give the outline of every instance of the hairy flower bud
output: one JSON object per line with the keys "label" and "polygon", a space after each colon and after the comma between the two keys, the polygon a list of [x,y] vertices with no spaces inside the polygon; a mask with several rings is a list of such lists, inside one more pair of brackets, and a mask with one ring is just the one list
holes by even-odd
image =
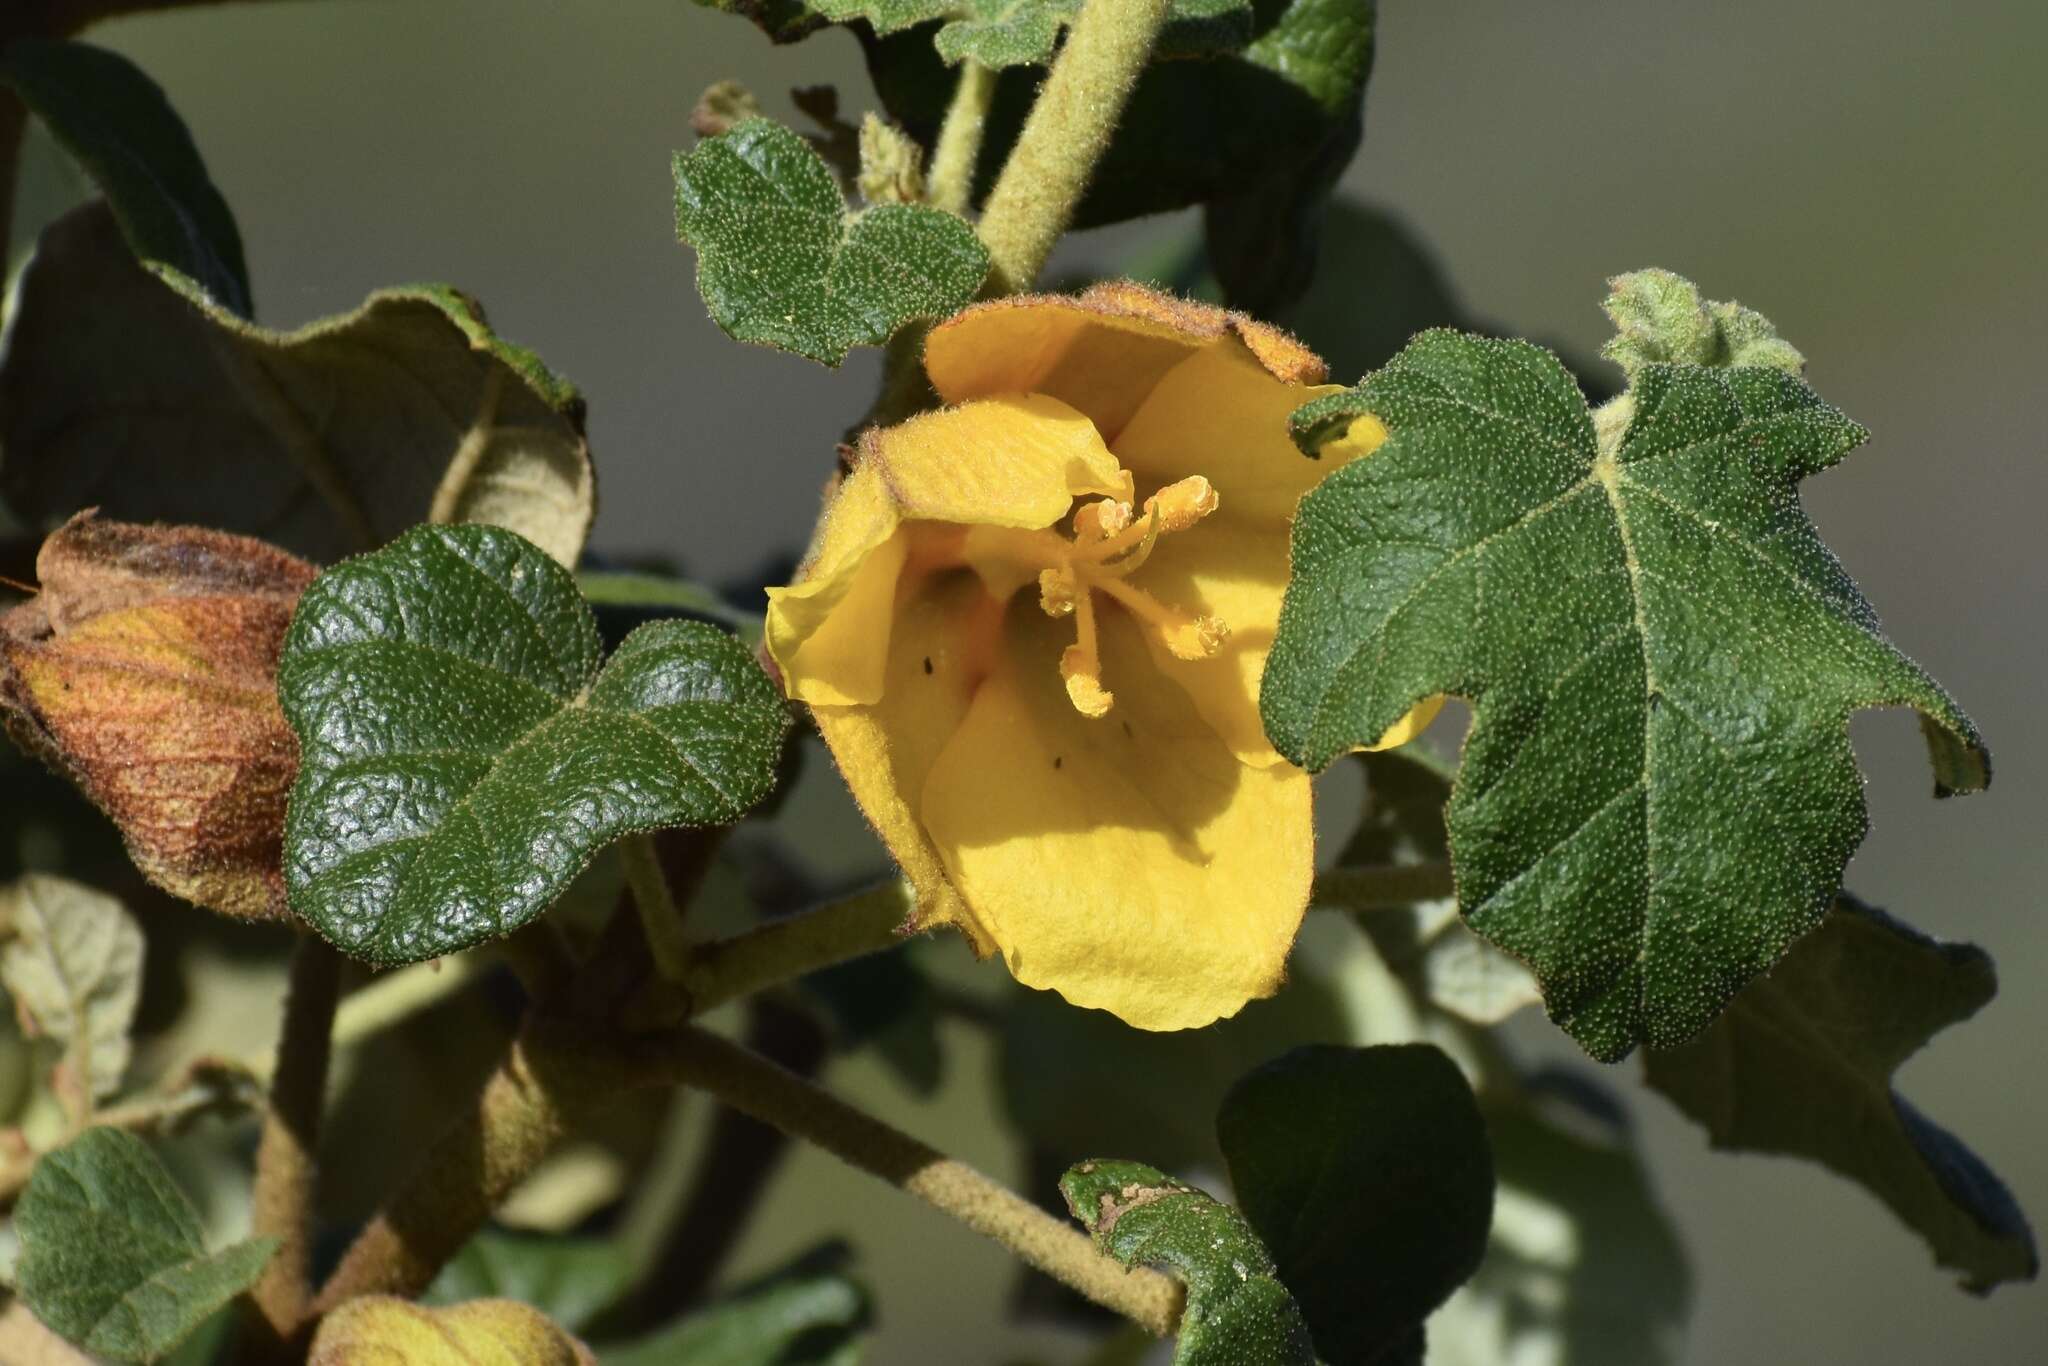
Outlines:
{"label": "hairy flower bud", "polygon": [[167,891],[217,911],[250,919],[285,914],[279,852],[285,802],[297,768],[296,744],[275,699],[275,667],[296,600],[318,568],[259,541],[196,528],[135,525],[98,519],[87,511],[51,534],[37,556],[40,594],[0,615],[0,714],[14,740],[75,784],[115,822],[143,876]]}

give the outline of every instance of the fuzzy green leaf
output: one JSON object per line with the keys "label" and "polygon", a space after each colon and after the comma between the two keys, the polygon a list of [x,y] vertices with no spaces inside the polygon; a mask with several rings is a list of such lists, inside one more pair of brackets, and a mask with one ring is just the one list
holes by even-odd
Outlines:
{"label": "fuzzy green leaf", "polygon": [[195,524],[254,535],[321,562],[372,548],[428,517],[509,525],[566,561],[578,555],[594,512],[594,482],[580,396],[529,352],[492,334],[477,303],[447,287],[419,286],[374,293],[358,311],[283,334],[258,327],[203,299],[181,276],[138,267],[104,205],[84,206],[49,227],[23,274],[0,365],[0,494],[25,521],[52,525],[91,505],[113,518]]}
{"label": "fuzzy green leaf", "polygon": [[950,314],[970,301],[988,271],[988,255],[969,225],[952,215],[920,205],[881,204],[850,215],[833,172],[813,148],[793,131],[766,119],[750,118],[674,157],[677,235],[697,249],[699,290],[715,321],[735,339],[776,346],[835,367],[854,346],[882,344],[907,321]]}
{"label": "fuzzy green leaf", "polygon": [[497,527],[416,528],[380,552],[345,562],[316,580],[300,601],[279,665],[279,694],[303,754],[285,828],[285,873],[290,906],[351,955],[382,964],[421,961],[509,933],[544,911],[599,849],[628,834],[666,826],[723,824],[737,819],[771,790],[789,716],[773,684],[734,638],[702,622],[660,621],[633,631],[601,668],[597,624],[568,573],[535,546]]}
{"label": "fuzzy green leaf", "polygon": [[1980,1292],[2006,1281],[2034,1278],[2039,1258],[2025,1217],[2002,1182],[1973,1152],[1895,1093],[1891,1078],[1898,1067],[1943,1028],[1974,1015],[1997,991],[1990,958],[1974,946],[1936,941],[1876,909],[1843,895],[1820,929],[1794,948],[1776,968],[1742,992],[1705,1035],[1679,1048],[1647,1053],[1647,1081],[1707,1129],[1715,1147],[1793,1155],[1818,1162],[1868,1188],[1927,1241],[1941,1265],[1961,1272],[1966,1286]]}
{"label": "fuzzy green leaf", "polygon": [[1331,1363],[1381,1362],[1413,1338],[1423,1319],[1474,1273],[1484,1252],[1492,1216],[1494,1178],[1485,1125],[1464,1076],[1443,1052],[1426,1043],[1365,1048],[1302,1046],[1249,1073],[1231,1090],[1218,1113],[1217,1132],[1243,1213],[1262,1239],[1311,1328],[1320,1358]]}
{"label": "fuzzy green leaf", "polygon": [[1921,711],[1940,793],[1978,788],[1988,780],[1988,755],[1973,725],[1946,693],[1879,633],[1874,614],[1803,514],[1796,485],[1853,449],[1865,433],[1779,370],[1650,365],[1637,375],[1633,421],[1604,449],[1577,386],[1553,355],[1529,344],[1430,332],[1353,390],[1312,402],[1294,415],[1297,436],[1310,451],[1371,412],[1392,432],[1378,451],[1337,470],[1302,501],[1292,537],[1292,578],[1260,696],[1268,735],[1283,754],[1313,770],[1381,734],[1415,702],[1437,692],[1469,698],[1476,717],[1447,816],[1461,907],[1473,928],[1532,967],[1552,1016],[1598,1059],[1618,1060],[1640,1040],[1667,1047],[1697,1034],[1741,987],[1823,917],[1867,820],[1846,722],[1858,707],[1905,704]]}
{"label": "fuzzy green leaf", "polygon": [[210,178],[189,133],[158,86],[129,60],[112,52],[77,42],[17,39],[0,51],[0,84],[9,85],[93,180],[107,199],[131,249],[148,267],[177,273],[228,312],[247,318],[252,309],[242,245],[233,215]]}
{"label": "fuzzy green leaf", "polygon": [[143,1142],[124,1132],[99,1126],[39,1159],[14,1216],[22,1246],[17,1285],[25,1302],[45,1324],[85,1350],[123,1361],[150,1362],[163,1357],[217,1309],[252,1284],[277,1247],[274,1238],[253,1238],[208,1255],[196,1212]]}
{"label": "fuzzy green leaf", "polygon": [[1059,1182],[1070,1211],[1089,1231],[1099,1248],[1125,1265],[1164,1265],[1188,1287],[1174,1359],[1175,1366],[1232,1366],[1253,1361],[1269,1366],[1313,1366],[1315,1359],[1308,1332],[1295,1301],[1278,1278],[1272,1256],[1237,1211],[1145,1164],[1097,1159],[1071,1167]]}
{"label": "fuzzy green leaf", "polygon": [[121,902],[80,883],[48,874],[29,874],[0,892],[0,930],[8,937],[0,952],[0,983],[14,999],[17,1010],[41,1032],[65,1047],[83,1091],[96,1100],[118,1092],[131,1054],[130,1033],[141,990],[144,949],[142,932]]}

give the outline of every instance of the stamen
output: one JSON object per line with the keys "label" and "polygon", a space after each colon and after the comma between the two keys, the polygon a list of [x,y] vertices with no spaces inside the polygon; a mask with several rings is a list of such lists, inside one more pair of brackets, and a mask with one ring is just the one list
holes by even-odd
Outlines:
{"label": "stamen", "polygon": [[1190,661],[1214,657],[1230,634],[1228,624],[1215,616],[1191,617],[1164,606],[1148,594],[1121,580],[1094,580],[1091,585],[1115,599],[1136,617],[1159,632],[1169,651],[1177,658]]}
{"label": "stamen", "polygon": [[1074,515],[1075,543],[1079,546],[1087,547],[1114,537],[1129,526],[1132,520],[1133,510],[1130,502],[1106,498],[1083,505]]}
{"label": "stamen", "polygon": [[1058,618],[1074,613],[1081,590],[1074,572],[1069,566],[1057,566],[1043,569],[1038,577],[1041,609],[1050,617]]}
{"label": "stamen", "polygon": [[1146,511],[1159,519],[1162,532],[1174,532],[1188,529],[1217,509],[1220,499],[1210,482],[1204,476],[1194,475],[1163,488],[1146,502]]}
{"label": "stamen", "polygon": [[1099,718],[1107,714],[1113,705],[1114,696],[1102,686],[1096,624],[1091,595],[1083,591],[1076,600],[1077,641],[1062,652],[1060,670],[1070,701],[1086,717]]}

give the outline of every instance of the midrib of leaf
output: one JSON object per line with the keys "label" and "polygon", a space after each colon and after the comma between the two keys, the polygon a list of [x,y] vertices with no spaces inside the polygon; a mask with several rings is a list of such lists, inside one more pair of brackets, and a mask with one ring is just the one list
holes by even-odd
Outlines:
{"label": "midrib of leaf", "polygon": [[[1644,831],[1643,850],[1645,900],[1635,928],[1639,940],[1635,960],[1635,1005],[1639,1011],[1647,1009],[1649,976],[1647,972],[1660,897],[1656,855],[1657,841],[1656,802],[1651,776],[1654,760],[1654,728],[1651,723],[1652,706],[1662,691],[1651,664],[1648,627],[1642,583],[1642,565],[1621,497],[1621,472],[1615,455],[1602,453],[1595,457],[1590,477],[1600,484],[1617,531],[1629,584],[1633,624],[1643,680],[1643,703],[1641,709],[1641,765],[1635,786],[1642,791]],[[1582,822],[1570,838],[1575,839],[1591,821]]]}

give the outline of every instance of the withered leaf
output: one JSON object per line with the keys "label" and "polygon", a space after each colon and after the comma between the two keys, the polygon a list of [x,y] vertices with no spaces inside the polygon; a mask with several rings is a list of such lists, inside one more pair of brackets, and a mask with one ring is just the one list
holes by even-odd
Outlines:
{"label": "withered leaf", "polygon": [[0,716],[16,741],[75,784],[114,821],[143,876],[173,894],[230,915],[258,918],[284,915],[280,844],[285,802],[297,769],[297,746],[275,699],[275,672],[282,639],[298,597],[317,568],[258,540],[195,528],[133,525],[99,518],[87,511],[47,538],[36,560],[41,593],[0,615]]}

